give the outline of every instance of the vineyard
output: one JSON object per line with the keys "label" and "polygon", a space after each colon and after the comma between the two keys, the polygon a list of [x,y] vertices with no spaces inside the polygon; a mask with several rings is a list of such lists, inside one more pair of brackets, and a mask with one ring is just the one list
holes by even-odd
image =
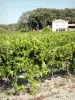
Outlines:
{"label": "vineyard", "polygon": [[23,78],[27,81],[30,86],[30,91],[31,93],[35,93],[35,91],[39,85],[38,80],[38,78],[43,77],[45,76],[43,75],[48,75],[50,72],[51,74],[54,69],[62,69],[62,70],[66,68],[68,74],[73,72],[74,74],[75,68],[75,32],[60,32],[56,33],[48,32],[30,32],[26,33],[20,33],[0,34],[0,75],[1,81],[4,77],[6,80],[10,80],[12,78],[13,81],[12,84],[13,89],[14,87],[15,93],[17,93],[21,90],[23,90],[25,89],[25,85],[23,84],[19,85],[18,82],[20,74],[22,74]]}

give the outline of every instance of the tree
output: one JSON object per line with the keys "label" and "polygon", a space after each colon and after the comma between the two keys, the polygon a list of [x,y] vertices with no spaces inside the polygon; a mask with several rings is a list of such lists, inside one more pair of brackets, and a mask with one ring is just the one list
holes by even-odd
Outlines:
{"label": "tree", "polygon": [[17,24],[18,24],[18,29],[23,31],[27,30],[26,31],[30,30],[30,28],[29,17],[31,12],[29,10],[28,12],[24,12],[21,16]]}
{"label": "tree", "polygon": [[43,8],[39,8],[32,11],[26,12],[23,13],[18,22],[19,28],[19,29],[24,28],[22,29],[27,29],[28,28],[30,30],[36,29],[35,30],[44,28],[45,27],[48,25],[51,25],[53,20],[57,19],[61,19],[68,20],[70,24],[71,23],[75,23],[75,9],[68,9],[70,8],[62,9],[51,9]]}

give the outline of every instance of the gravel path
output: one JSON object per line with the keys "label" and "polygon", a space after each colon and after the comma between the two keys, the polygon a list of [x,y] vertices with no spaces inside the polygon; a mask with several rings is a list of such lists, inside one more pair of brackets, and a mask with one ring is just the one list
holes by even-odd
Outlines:
{"label": "gravel path", "polygon": [[75,100],[75,89],[71,89],[69,88],[65,90],[65,89],[60,88],[58,92],[50,96],[43,99],[41,100]]}

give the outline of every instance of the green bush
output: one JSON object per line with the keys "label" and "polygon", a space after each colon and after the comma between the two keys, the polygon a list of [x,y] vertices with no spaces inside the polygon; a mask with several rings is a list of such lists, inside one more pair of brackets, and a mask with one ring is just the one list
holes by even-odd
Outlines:
{"label": "green bush", "polygon": [[37,87],[39,86],[37,80],[36,82],[36,78],[42,77],[44,75],[48,73],[51,69],[51,68],[56,69],[63,68],[65,66],[66,68],[67,59],[69,60],[68,62],[68,66],[69,68],[71,64],[73,69],[75,69],[75,35],[75,33],[74,32],[64,32],[66,33],[61,33],[45,34],[41,33],[37,34],[34,35],[33,33],[25,34],[19,33],[21,34],[0,34],[0,76],[2,76],[8,78],[11,76],[13,77],[13,84],[12,84],[15,90],[15,92],[19,92],[22,89],[24,89],[23,83],[22,86],[18,86],[18,84],[17,82],[19,77],[18,73],[23,72],[24,78],[27,80],[31,87],[30,90],[33,94]]}
{"label": "green bush", "polygon": [[44,32],[50,32],[51,30],[52,29],[48,26],[45,27],[41,30]]}

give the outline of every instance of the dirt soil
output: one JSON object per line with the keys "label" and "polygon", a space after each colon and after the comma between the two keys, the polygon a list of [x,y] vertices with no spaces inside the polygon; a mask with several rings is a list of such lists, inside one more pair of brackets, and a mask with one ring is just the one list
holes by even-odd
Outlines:
{"label": "dirt soil", "polygon": [[[0,92],[0,100],[75,100],[75,77],[73,76],[69,76],[71,77],[67,76],[61,77],[59,76],[51,79],[47,79],[42,82],[40,82],[40,86],[36,94],[32,96],[27,93],[20,93],[20,95],[19,96],[15,95],[17,96],[9,95],[9,97],[6,93],[8,92],[4,91],[3,92],[1,91]],[[14,91],[13,88],[12,91]],[[1,87],[0,89],[1,90]]]}

